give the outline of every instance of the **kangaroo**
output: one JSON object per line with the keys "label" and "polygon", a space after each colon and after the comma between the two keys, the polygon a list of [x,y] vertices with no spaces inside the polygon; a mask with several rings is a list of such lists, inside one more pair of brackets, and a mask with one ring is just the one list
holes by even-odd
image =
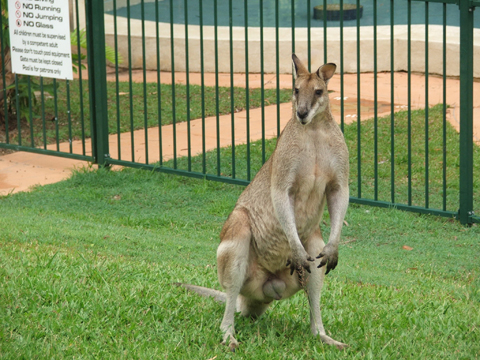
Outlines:
{"label": "kangaroo", "polygon": [[[295,84],[292,100],[293,108],[292,119],[288,122],[278,139],[276,149],[241,195],[224,225],[220,235],[221,241],[217,251],[217,267],[219,281],[226,293],[192,285],[178,284],[205,296],[211,296],[226,303],[224,316],[221,325],[223,340],[234,351],[238,344],[235,338],[234,313],[239,310],[243,316],[259,317],[274,300],[286,299],[302,289],[306,291],[310,306],[311,332],[325,343],[342,349],[348,345],[333,339],[326,334],[322,321],[320,306],[320,297],[325,275],[337,266],[340,235],[349,200],[348,178],[349,174],[348,152],[342,132],[332,116],[329,103],[327,85],[336,70],[336,65],[330,62],[311,74],[293,53]],[[328,243],[324,243],[319,225],[326,201],[331,221],[331,230]]]}

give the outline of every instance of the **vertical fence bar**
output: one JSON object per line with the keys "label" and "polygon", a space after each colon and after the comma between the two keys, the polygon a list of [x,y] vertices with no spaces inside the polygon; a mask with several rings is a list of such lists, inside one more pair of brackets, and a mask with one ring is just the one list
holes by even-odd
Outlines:
{"label": "vertical fence bar", "polygon": [[30,137],[30,146],[32,147],[36,146],[34,144],[33,123],[33,114],[32,105],[33,107],[32,100],[32,95],[31,82],[31,78],[32,77],[28,76],[28,86],[29,106],[29,117]]}
{"label": "vertical fence bar", "polygon": [[148,151],[149,147],[148,136],[148,121],[147,98],[147,90],[146,67],[146,52],[145,29],[145,0],[141,0],[141,22],[142,44],[142,48],[143,82],[143,100],[144,122],[144,129],[145,151],[145,164],[149,164],[149,155]]}
{"label": "vertical fence bar", "polygon": [[[292,53],[295,53],[295,0],[291,0],[291,20],[292,42]],[[292,86],[293,88],[293,84],[292,82]]]}
{"label": "vertical fence bar", "polygon": [[[47,149],[46,125],[45,108],[45,99],[44,88],[43,77],[40,77],[40,82],[41,102],[42,122],[42,127],[43,149]],[[85,154],[86,153],[82,154],[85,155]]]}
{"label": "vertical fence bar", "polygon": [[[80,102],[79,106],[80,108],[81,126],[82,142],[82,154],[84,155],[86,154],[85,133],[85,123],[84,112],[83,89],[83,73],[81,63],[81,38],[79,12],[79,2],[75,0],[76,11],[75,9],[76,17],[76,37],[77,39],[78,71],[79,90],[80,96],[79,100]],[[116,7],[114,2],[115,10],[116,12]]]}
{"label": "vertical fence bar", "polygon": [[189,22],[188,21],[188,9],[187,0],[184,0],[184,4],[185,28],[185,60],[186,82],[186,94],[187,128],[187,135],[188,169],[189,173],[192,169],[191,167],[192,163],[191,140],[191,124],[190,120],[191,115],[190,108],[190,89],[189,66],[189,44],[188,37],[189,39],[188,26]]}
{"label": "vertical fence bar", "polygon": [[[264,76],[264,39],[263,14],[264,6],[263,1],[260,1],[260,55],[261,77],[261,98],[262,120],[262,164],[264,164],[266,160],[265,149],[265,99]],[[279,54],[278,41],[279,43],[278,34],[278,1],[275,1],[276,43],[276,66],[277,88],[278,92],[278,85],[279,69],[278,62]],[[278,107],[277,110],[278,113]]]}
{"label": "vertical fence bar", "polygon": [[324,45],[323,43],[324,51],[324,63],[328,63],[327,44],[327,0],[323,0],[323,39]]}
{"label": "vertical fence bar", "polygon": [[160,23],[159,18],[159,0],[155,0],[155,8],[156,30],[156,49],[157,71],[157,103],[158,121],[157,119],[158,126],[159,148],[159,165],[162,166],[163,164],[163,152],[162,129],[162,106],[161,108],[162,100],[161,74],[160,55],[160,34],[159,27]]}
{"label": "vertical fence bar", "polygon": [[442,153],[443,157],[442,166],[442,175],[443,179],[442,184],[443,200],[442,207],[443,211],[446,211],[447,205],[447,176],[446,172],[447,166],[447,156],[446,158],[447,150],[447,121],[446,112],[447,108],[446,103],[447,102],[446,95],[446,77],[447,73],[446,68],[447,64],[446,57],[446,45],[447,13],[446,11],[447,7],[445,2],[443,5],[443,40],[442,38],[443,46],[443,97],[443,109],[442,113],[443,117],[443,121],[442,125],[443,131],[443,149]]}
{"label": "vertical fence bar", "polygon": [[132,72],[132,56],[131,33],[131,15],[130,0],[127,0],[127,26],[128,42],[127,40],[128,46],[128,59],[129,66],[128,64],[129,80],[129,91],[128,96],[129,94],[130,116],[130,128],[131,150],[131,161],[134,162],[135,160],[135,150],[134,127],[134,118],[133,111],[134,113],[133,100],[133,95]]}
{"label": "vertical fence bar", "polygon": [[308,70],[311,71],[311,0],[307,0],[307,42],[308,62]]}
{"label": "vertical fence bar", "polygon": [[107,99],[106,76],[105,43],[104,8],[104,1],[86,1],[87,13],[87,44],[88,50],[87,54],[90,88],[90,100],[92,112],[91,115],[93,122],[93,126],[92,141],[94,145],[94,156],[95,162],[101,166],[108,166],[109,151],[108,132],[108,114]]}
{"label": "vertical fence bar", "polygon": [[[295,53],[295,4],[295,0],[291,0],[291,32],[292,32],[291,37],[292,47],[291,45],[292,51],[292,53]],[[279,137],[280,133],[280,129],[279,122],[277,122],[277,137]],[[292,75],[292,87],[293,89],[294,85],[295,80]]]}
{"label": "vertical fence bar", "polygon": [[177,169],[177,153],[176,130],[176,95],[175,72],[175,55],[174,32],[174,21],[173,0],[170,0],[170,39],[171,61],[171,84],[172,106],[172,116],[173,138],[173,159],[174,169]]}
{"label": "vertical fence bar", "polygon": [[463,64],[460,68],[460,194],[459,198],[460,202],[459,216],[461,224],[471,224],[473,215],[473,10],[468,1],[460,1],[460,64]]}
{"label": "vertical fence bar", "polygon": [[391,65],[390,63],[391,87],[391,138],[391,189],[391,202],[395,204],[395,125],[394,102],[394,0],[390,0],[390,57]]}
{"label": "vertical fence bar", "polygon": [[233,57],[233,19],[232,4],[232,0],[229,0],[229,42],[230,64],[230,101],[231,123],[231,143],[232,155],[231,175],[234,180],[235,178],[235,116],[234,93],[234,80]]}
{"label": "vertical fence bar", "polygon": [[429,3],[425,1],[425,161],[425,208],[429,208],[429,98],[428,100],[429,88],[429,47]]}
{"label": "vertical fence bar", "polygon": [[373,0],[373,21],[374,41],[373,45],[374,49],[374,106],[374,200],[377,201],[378,199],[378,89],[377,68],[377,64],[378,62],[377,58],[378,54],[377,41],[377,0]]}
{"label": "vertical fence bar", "polygon": [[361,162],[362,158],[361,153],[361,86],[360,88],[361,80],[360,74],[361,72],[361,63],[360,40],[360,1],[358,0],[356,2],[356,15],[357,19],[356,23],[357,29],[357,194],[358,198],[362,198],[362,169]]}
{"label": "vertical fence bar", "polygon": [[[1,57],[2,82],[3,86],[2,92],[3,92],[4,105],[5,123],[5,140],[8,145],[9,141],[9,118],[8,113],[7,94],[5,72],[5,55],[4,51],[5,45],[2,41],[2,48],[0,49]],[[2,16],[0,16],[0,39],[4,39],[4,27],[2,19]],[[0,13],[3,13],[4,9],[2,8],[2,4],[0,1]]]}
{"label": "vertical fence bar", "polygon": [[22,144],[22,132],[20,112],[20,95],[18,85],[18,75],[16,74],[14,75],[15,81],[15,94],[16,108],[17,120],[18,138],[17,142],[20,147]]}
{"label": "vertical fence bar", "polygon": [[247,165],[246,163],[247,171],[247,179],[249,182],[251,178],[250,149],[250,116],[249,93],[249,53],[248,42],[249,38],[248,33],[248,0],[244,0],[244,19],[245,41],[245,85],[246,107],[246,137]]}
{"label": "vertical fence bar", "polygon": [[218,5],[217,0],[214,0],[214,37],[215,59],[215,83],[216,111],[217,147],[217,176],[220,176],[221,172],[220,153],[220,130],[219,107],[219,87],[218,64]]}
{"label": "vertical fence bar", "polygon": [[55,128],[56,146],[56,150],[60,152],[59,132],[59,126],[58,107],[58,103],[57,84],[57,80],[53,78],[53,83],[54,93],[53,98],[54,96],[54,114]]}
{"label": "vertical fence bar", "polygon": [[117,145],[117,157],[120,161],[122,159],[121,152],[121,127],[120,100],[119,78],[118,73],[119,75],[118,60],[118,41],[117,36],[118,32],[117,15],[117,4],[116,0],[113,0],[114,34],[114,39],[115,61],[115,83],[116,105],[116,111]]}
{"label": "vertical fence bar", "polygon": [[70,81],[66,79],[66,86],[67,106],[67,120],[68,124],[69,144],[69,152],[73,154],[73,149],[72,128],[71,110],[70,91]]}
{"label": "vertical fence bar", "polygon": [[205,130],[205,96],[204,61],[204,47],[203,24],[203,7],[202,0],[199,0],[199,4],[200,38],[200,64],[201,86],[201,94],[202,102],[201,100],[202,122],[202,173],[206,175],[206,153]]}
{"label": "vertical fence bar", "polygon": [[[275,1],[275,21],[276,43],[276,88],[277,110],[277,139],[280,133],[280,100],[279,102],[280,94],[280,73],[279,56],[280,58],[279,49],[279,1]],[[263,143],[263,164],[265,161],[265,143]],[[262,30],[263,28],[263,21],[262,23]],[[262,137],[264,139],[264,133]],[[263,13],[263,7],[262,10]]]}
{"label": "vertical fence bar", "polygon": [[341,81],[340,79],[341,95],[341,129],[343,133],[344,131],[344,76],[344,30],[343,32],[344,21],[343,16],[344,18],[343,0],[340,0],[340,73]]}
{"label": "vertical fence bar", "polygon": [[407,90],[407,132],[408,136],[407,145],[408,169],[407,202],[410,207],[412,204],[412,143],[411,139],[412,133],[412,122],[411,99],[411,84],[412,86],[411,77],[411,57],[412,53],[411,48],[411,24],[412,20],[411,5],[411,0],[408,0],[408,10],[407,41],[407,47],[408,45],[407,55],[408,59],[407,72],[408,81]]}

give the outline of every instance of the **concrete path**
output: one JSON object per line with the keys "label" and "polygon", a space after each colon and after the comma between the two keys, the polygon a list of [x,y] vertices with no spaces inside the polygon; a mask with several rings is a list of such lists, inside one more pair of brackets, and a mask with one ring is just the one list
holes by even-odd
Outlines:
{"label": "concrete path", "polygon": [[[73,169],[88,166],[87,162],[24,152],[17,152],[0,157],[0,195],[29,190],[32,186],[53,183],[68,178]],[[345,74],[343,91],[344,101],[344,122],[349,123],[357,120],[357,84],[358,78],[356,74]],[[365,73],[360,75],[360,115],[362,120],[374,117],[374,101],[373,74]],[[145,130],[139,130],[134,133],[135,153],[131,154],[130,133],[121,134],[121,159],[145,162]],[[390,115],[391,105],[391,80],[389,72],[377,74],[378,81],[377,97],[378,101],[377,110],[378,116]],[[450,106],[447,115],[448,119],[457,130],[459,126],[459,81],[455,79],[447,79],[447,102]],[[396,110],[406,110],[408,102],[407,93],[408,79],[406,73],[394,73],[394,106]],[[425,76],[412,74],[411,103],[412,109],[425,108]],[[341,90],[340,83],[341,77],[337,74],[331,80],[329,86],[333,114],[338,122],[340,118]],[[429,106],[443,102],[443,78],[429,76]],[[190,123],[192,156],[202,152],[202,120],[192,120]],[[265,107],[265,131],[267,139],[277,136],[277,105]],[[148,133],[148,163],[159,161],[159,128],[149,128]],[[246,123],[247,113],[243,111],[234,115],[235,130],[235,145],[246,143]],[[232,115],[220,116],[220,146],[231,146],[232,128]],[[205,118],[206,140],[205,147],[207,151],[216,148],[217,122],[216,117]],[[163,159],[167,160],[173,158],[173,129],[170,125],[162,127]],[[253,109],[249,111],[251,141],[261,139],[261,109]],[[187,155],[187,123],[178,123],[176,127],[177,135],[177,157]],[[480,100],[477,96],[474,107],[474,140],[480,144]],[[280,104],[280,123],[282,129],[291,116],[291,104]],[[264,88],[275,88],[277,84],[276,77],[267,73],[264,77]],[[279,82],[281,88],[292,88],[291,75],[280,75]],[[110,135],[110,149],[112,157],[117,158],[117,135]],[[253,73],[249,78],[250,88],[261,87],[261,76]],[[219,74],[219,86],[231,86],[230,74]],[[215,74],[205,74],[203,82],[210,87],[215,84]],[[234,75],[234,86],[245,86],[245,75]],[[202,80],[200,74],[190,74],[189,80],[191,84],[200,84]],[[142,82],[144,76],[142,71],[133,71],[132,81]],[[161,73],[161,83],[171,83],[171,73]],[[176,83],[186,83],[185,73],[176,73],[175,78]],[[157,81],[157,72],[146,72],[146,81]],[[81,153],[81,142],[73,141],[73,153]],[[123,72],[119,74],[119,81],[126,81],[130,78],[128,72]],[[115,73],[109,72],[108,81],[115,81]],[[69,143],[60,144],[61,149],[68,151]],[[474,91],[478,94],[480,83],[474,83]],[[86,148],[91,148],[87,141]]]}

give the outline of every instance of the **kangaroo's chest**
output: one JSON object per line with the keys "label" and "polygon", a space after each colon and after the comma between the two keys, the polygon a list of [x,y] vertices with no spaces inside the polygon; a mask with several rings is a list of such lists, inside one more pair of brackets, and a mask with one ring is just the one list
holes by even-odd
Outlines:
{"label": "kangaroo's chest", "polygon": [[337,155],[328,139],[324,137],[316,138],[317,142],[305,143],[299,154],[300,161],[294,183],[291,189],[291,197],[293,201],[297,228],[299,235],[304,232],[308,233],[317,227],[323,212],[325,201],[325,195],[329,184],[336,182],[337,176],[338,162]]}
{"label": "kangaroo's chest", "polygon": [[317,136],[310,141],[303,143],[298,155],[298,165],[294,184],[293,188],[296,193],[308,195],[312,192],[320,191],[324,190],[326,184],[336,177],[337,168],[336,164],[340,161],[329,139],[325,136]]}

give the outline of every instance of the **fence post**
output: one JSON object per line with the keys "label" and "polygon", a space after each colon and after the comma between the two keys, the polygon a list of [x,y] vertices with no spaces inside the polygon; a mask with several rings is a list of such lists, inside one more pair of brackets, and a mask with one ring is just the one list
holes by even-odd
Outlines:
{"label": "fence post", "polygon": [[462,224],[471,224],[473,221],[473,57],[473,12],[475,8],[470,0],[459,0],[460,16],[460,174],[459,219]]}
{"label": "fence post", "polygon": [[88,73],[89,77],[90,107],[91,124],[92,134],[92,149],[94,162],[101,166],[108,166],[109,153],[108,130],[108,118],[106,74],[105,39],[104,12],[104,0],[85,0],[86,12],[86,21]]}

